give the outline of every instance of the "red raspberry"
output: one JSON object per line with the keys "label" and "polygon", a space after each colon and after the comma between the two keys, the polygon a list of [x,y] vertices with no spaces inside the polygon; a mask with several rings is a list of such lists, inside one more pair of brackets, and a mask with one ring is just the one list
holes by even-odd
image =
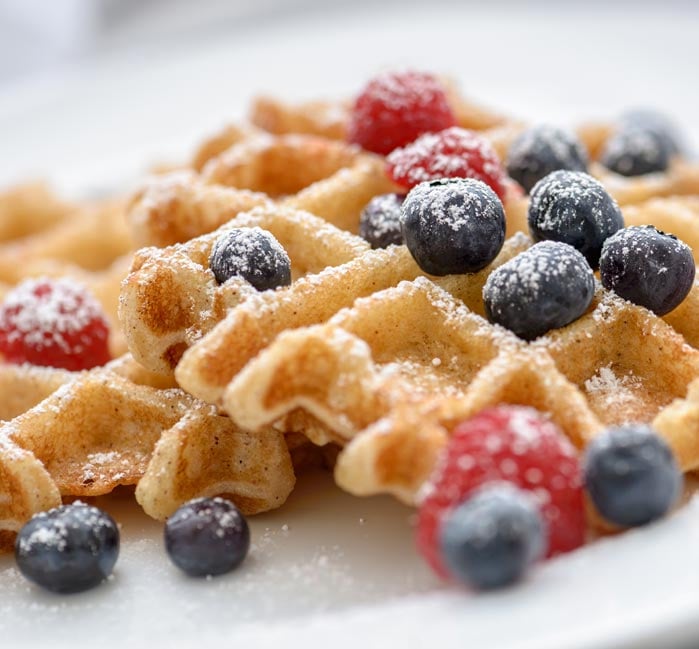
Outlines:
{"label": "red raspberry", "polygon": [[488,140],[475,132],[456,127],[439,132],[425,134],[403,148],[394,150],[387,158],[387,174],[396,183],[409,189],[424,181],[428,181],[454,177],[471,178],[483,181],[503,200],[506,192],[507,175],[494,149]]}
{"label": "red raspberry", "polygon": [[100,306],[84,287],[68,279],[56,279],[41,278],[24,281],[7,294],[0,308],[0,352],[7,362],[18,364],[27,362],[36,365],[58,367],[75,371],[102,365],[110,360],[108,345],[109,328]]}
{"label": "red raspberry", "polygon": [[410,71],[401,73],[391,73],[378,76],[368,83],[356,100],[349,118],[348,137],[350,142],[358,144],[367,150],[384,155],[399,147],[411,142],[424,133],[440,131],[455,124],[455,117],[450,107],[442,84],[430,74]]}
{"label": "red raspberry", "polygon": [[442,460],[426,489],[426,493],[420,507],[417,526],[417,541],[419,549],[436,572],[442,576],[447,574],[440,557],[439,540],[441,521],[452,508],[465,500],[475,490],[486,483],[494,481],[506,481],[532,492],[539,500],[544,520],[548,528],[548,556],[572,550],[583,544],[585,535],[585,520],[581,468],[576,450],[555,425],[533,409],[519,406],[498,406],[484,411],[457,426],[453,431]]}

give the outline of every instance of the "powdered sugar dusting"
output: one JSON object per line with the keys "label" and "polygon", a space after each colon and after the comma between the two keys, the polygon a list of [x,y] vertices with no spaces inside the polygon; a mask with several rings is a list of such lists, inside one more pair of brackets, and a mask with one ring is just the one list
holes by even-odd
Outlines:
{"label": "powdered sugar dusting", "polygon": [[473,179],[452,179],[441,182],[424,182],[413,188],[406,198],[404,205],[404,213],[409,211],[417,216],[418,220],[424,223],[433,223],[440,226],[444,226],[458,233],[475,220],[489,224],[496,223],[504,219],[502,205],[483,182]]}
{"label": "powdered sugar dusting", "polygon": [[562,165],[560,168],[572,170],[577,168],[579,159],[586,159],[587,155],[579,141],[571,131],[548,125],[540,125],[527,130],[516,139],[511,146],[508,153],[508,161],[517,164],[526,164],[528,156],[534,154],[539,158],[543,157],[541,152],[549,152]]}
{"label": "powdered sugar dusting", "polygon": [[387,158],[389,174],[400,183],[408,187],[412,187],[422,182],[444,178],[472,178],[492,183],[494,189],[499,195],[503,194],[504,171],[495,151],[489,141],[476,133],[457,127],[453,127],[437,133],[427,133],[408,145],[392,152]]}
{"label": "powdered sugar dusting", "polygon": [[96,320],[104,321],[101,306],[86,290],[82,285],[68,278],[52,279],[42,277],[24,281],[7,294],[0,310],[0,329],[6,332],[6,338],[10,345],[22,339],[25,346],[39,350],[47,346],[57,346],[65,352],[79,354],[92,338],[78,336],[77,340],[69,341],[69,337],[80,333]]}
{"label": "powdered sugar dusting", "polygon": [[544,333],[553,327],[560,327],[580,317],[588,307],[594,295],[594,274],[582,254],[567,244],[551,241],[542,241],[516,256],[491,273],[483,287],[483,297],[492,320],[509,327],[519,335],[532,339]]}
{"label": "powdered sugar dusting", "polygon": [[78,500],[69,505],[59,507],[34,515],[26,528],[28,533],[21,533],[18,538],[20,552],[24,554],[32,552],[37,545],[52,549],[60,553],[67,549],[72,529],[76,529],[83,525],[92,530],[96,531],[103,527],[111,526],[111,522],[102,511]]}
{"label": "powdered sugar dusting", "polygon": [[359,234],[371,244],[373,248],[384,247],[392,243],[402,244],[402,237],[400,221],[400,210],[404,196],[392,193],[375,196],[365,207],[360,215]]}
{"label": "powdered sugar dusting", "polygon": [[600,182],[587,173],[561,170],[551,173],[534,186],[531,195],[529,215],[535,215],[536,229],[547,238],[556,238],[559,231],[574,231],[580,228],[583,221],[588,220],[602,230],[610,234],[619,229],[623,224],[619,207]]}
{"label": "powdered sugar dusting", "polygon": [[584,386],[587,393],[605,401],[610,405],[617,406],[624,403],[629,403],[635,399],[634,390],[639,388],[641,384],[641,379],[633,374],[619,375],[615,374],[610,364],[599,368],[598,372],[589,379],[585,381]]}

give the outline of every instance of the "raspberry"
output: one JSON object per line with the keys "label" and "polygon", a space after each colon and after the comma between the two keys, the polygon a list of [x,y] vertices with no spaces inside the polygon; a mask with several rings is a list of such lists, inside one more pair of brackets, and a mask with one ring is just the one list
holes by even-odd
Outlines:
{"label": "raspberry", "polygon": [[378,76],[368,83],[356,100],[349,119],[348,138],[350,142],[358,144],[367,150],[384,155],[414,140],[423,133],[440,131],[454,125],[456,121],[441,83],[433,75],[412,71],[398,73],[390,73]]}
{"label": "raspberry", "polygon": [[455,427],[441,462],[426,489],[426,493],[419,510],[417,528],[417,544],[423,555],[438,574],[447,576],[440,552],[440,534],[442,522],[447,514],[464,501],[478,488],[494,481],[506,481],[533,493],[539,503],[548,532],[548,556],[572,550],[584,544],[585,522],[581,470],[577,452],[556,426],[533,409],[519,406],[499,406],[485,410]]}
{"label": "raspberry", "polygon": [[437,133],[425,134],[403,148],[394,150],[387,158],[387,175],[396,183],[409,189],[422,182],[457,177],[478,179],[489,185],[502,201],[505,197],[507,185],[507,177],[503,167],[493,147],[486,139],[474,132],[457,127],[452,127]]}
{"label": "raspberry", "polygon": [[109,328],[100,306],[84,287],[68,279],[39,278],[24,281],[8,293],[0,308],[0,352],[7,362],[18,364],[27,362],[36,365],[58,367],[74,371],[91,368],[109,362],[108,340]]}

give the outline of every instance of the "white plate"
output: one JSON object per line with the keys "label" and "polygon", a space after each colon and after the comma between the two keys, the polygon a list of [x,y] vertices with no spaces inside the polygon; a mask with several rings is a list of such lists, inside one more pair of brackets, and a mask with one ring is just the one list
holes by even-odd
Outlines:
{"label": "white plate", "polygon": [[[252,520],[254,547],[249,561],[239,573],[202,583],[184,578],[169,564],[161,548],[161,526],[142,515],[126,494],[101,501],[123,522],[123,548],[114,579],[97,590],[77,596],[55,598],[22,581],[9,557],[0,558],[0,635],[4,646],[178,646],[308,647],[510,647],[518,649],[694,646],[699,633],[699,501],[694,501],[667,520],[649,528],[602,541],[541,566],[524,585],[501,593],[476,597],[444,587],[429,574],[413,549],[409,510],[388,498],[356,499],[339,492],[326,475],[305,476],[285,508]],[[370,74],[384,68],[413,66],[453,74],[473,96],[527,118],[564,122],[610,114],[630,105],[651,104],[671,111],[696,134],[699,104],[692,83],[699,45],[695,37],[697,12],[686,6],[682,14],[638,7],[615,10],[563,9],[554,2],[534,10],[506,4],[489,12],[456,7],[339,11],[317,13],[302,20],[285,18],[216,35],[201,47],[154,47],[146,53],[114,55],[57,79],[0,90],[0,183],[45,174],[62,190],[79,195],[131,184],[152,161],[182,159],[200,137],[242,113],[251,95],[264,89],[288,98],[349,96]]]}

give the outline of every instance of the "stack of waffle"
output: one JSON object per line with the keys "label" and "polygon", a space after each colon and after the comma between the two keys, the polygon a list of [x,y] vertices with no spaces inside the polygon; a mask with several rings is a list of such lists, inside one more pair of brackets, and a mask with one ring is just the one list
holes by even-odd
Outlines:
{"label": "stack of waffle", "polygon": [[[600,288],[586,314],[575,322],[529,343],[486,321],[481,292],[490,272],[532,244],[526,233],[527,198],[512,190],[504,200],[509,236],[497,259],[479,273],[437,278],[424,274],[403,245],[374,250],[357,235],[360,211],[373,196],[400,190],[385,175],[383,158],[344,142],[348,104],[319,102],[292,106],[265,97],[253,103],[249,124],[228,127],[203,143],[187,166],[152,178],[129,200],[78,206],[65,204],[40,186],[21,186],[0,196],[0,290],[4,292],[27,276],[67,276],[85,284],[103,305],[112,325],[112,363],[84,372],[4,364],[0,366],[0,538],[7,541],[33,513],[57,505],[64,497],[104,495],[119,485],[136,485],[136,498],[148,515],[162,520],[192,496],[228,495],[247,514],[281,506],[293,488],[296,474],[309,465],[333,465],[338,485],[355,494],[389,493],[414,504],[455,423],[491,404],[528,404],[548,414],[579,448],[606,425],[630,420],[650,422],[668,439],[685,471],[699,467],[699,288],[663,319]],[[627,224],[651,224],[679,236],[699,252],[699,165],[678,159],[663,173],[624,179],[593,162],[590,168],[620,204]],[[208,264],[212,245],[229,228],[258,226],[274,234],[291,258],[292,282],[288,287],[259,293],[242,278],[218,285]],[[449,90],[450,101],[460,126],[483,133],[502,157],[524,124],[478,107]],[[594,159],[614,125],[583,126],[578,132]]]}

